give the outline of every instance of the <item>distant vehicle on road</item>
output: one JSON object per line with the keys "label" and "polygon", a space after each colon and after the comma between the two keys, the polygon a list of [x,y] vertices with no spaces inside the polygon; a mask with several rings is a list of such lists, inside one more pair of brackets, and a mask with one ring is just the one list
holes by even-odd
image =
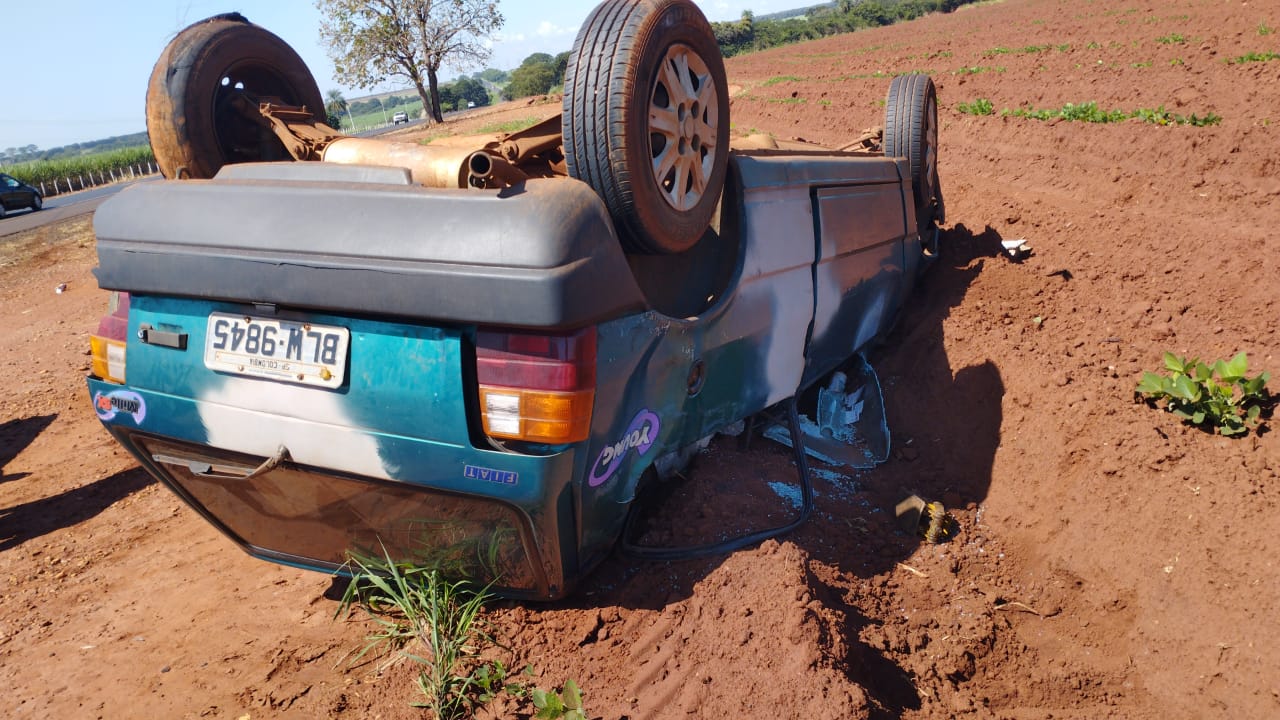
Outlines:
{"label": "distant vehicle on road", "polygon": [[409,118],[407,112],[400,111],[393,114],[392,120],[392,124],[396,125],[409,122]]}
{"label": "distant vehicle on road", "polygon": [[42,195],[38,189],[6,174],[0,173],[0,218],[4,217],[9,210],[29,208],[33,211],[39,211],[42,207]]}

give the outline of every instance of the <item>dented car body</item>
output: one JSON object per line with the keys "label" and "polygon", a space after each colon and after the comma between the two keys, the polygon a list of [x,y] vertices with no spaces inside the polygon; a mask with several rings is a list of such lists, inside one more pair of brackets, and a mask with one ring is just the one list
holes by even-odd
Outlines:
{"label": "dented car body", "polygon": [[[707,233],[724,280],[699,313],[673,316],[684,297],[648,297],[641,283],[672,287],[629,263],[595,194],[575,180],[529,181],[521,193],[438,190],[390,182],[395,172],[353,181],[345,167],[306,163],[230,167],[214,181],[170,181],[131,188],[98,210],[99,285],[129,292],[126,384],[89,378],[100,420],[139,462],[251,554],[289,564],[333,571],[353,552],[465,565],[467,573],[514,595],[556,598],[612,548],[642,475],[654,460],[788,397],[832,369],[886,328],[908,294],[923,256],[902,160],[777,152],[734,154],[719,230]],[[338,328],[347,332],[342,378],[333,388],[212,361],[224,318],[254,318],[286,329]],[[586,438],[568,443],[523,441],[501,445],[486,439],[482,389],[527,383],[515,375],[540,360],[553,364],[562,388],[589,391]],[[231,360],[263,359],[241,347]],[[284,447],[288,458],[262,469]]]}
{"label": "dented car body", "polygon": [[615,546],[641,484],[710,434],[791,398],[839,366],[890,326],[933,252],[942,211],[936,176],[936,102],[932,82],[922,75],[895,78],[888,96],[883,151],[861,142],[848,151],[769,141],[729,150],[727,88],[711,28],[690,0],[605,0],[585,22],[570,56],[563,115],[493,142],[443,149],[343,137],[306,110],[320,94],[299,58],[279,39],[237,15],[212,17],[179,33],[158,61],[148,93],[148,125],[166,181],[127,188],[96,211],[98,282],[115,300],[91,340],[93,363],[87,386],[99,419],[139,463],[242,548],[261,559],[339,573],[353,556],[380,556],[473,579],[511,597],[561,598]]}

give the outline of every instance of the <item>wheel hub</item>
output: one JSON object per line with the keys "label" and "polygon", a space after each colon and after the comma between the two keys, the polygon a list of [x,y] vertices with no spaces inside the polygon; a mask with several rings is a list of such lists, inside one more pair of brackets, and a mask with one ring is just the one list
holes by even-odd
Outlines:
{"label": "wheel hub", "polygon": [[658,69],[649,106],[649,126],[652,176],[663,198],[675,209],[685,211],[695,208],[705,193],[714,162],[719,100],[708,66],[693,49],[683,44],[675,44],[668,49]]}

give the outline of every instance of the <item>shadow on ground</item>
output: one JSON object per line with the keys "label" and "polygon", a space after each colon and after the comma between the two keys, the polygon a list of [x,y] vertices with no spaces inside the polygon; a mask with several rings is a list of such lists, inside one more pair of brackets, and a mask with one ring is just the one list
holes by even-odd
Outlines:
{"label": "shadow on ground", "polygon": [[22,479],[30,473],[8,473],[6,467],[58,417],[56,413],[6,421],[0,428],[0,483]]}
{"label": "shadow on ground", "polygon": [[127,470],[56,495],[7,508],[0,509],[0,527],[4,528],[0,543],[0,551],[5,551],[57,530],[73,526],[97,515],[112,504],[153,483],[154,479],[141,469]]}

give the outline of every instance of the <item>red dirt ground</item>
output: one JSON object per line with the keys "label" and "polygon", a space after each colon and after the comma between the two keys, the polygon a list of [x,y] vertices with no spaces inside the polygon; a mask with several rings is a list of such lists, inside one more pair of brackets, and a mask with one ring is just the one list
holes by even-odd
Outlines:
{"label": "red dirt ground", "polygon": [[[1280,50],[1280,6],[1213,0],[1013,0],[728,60],[734,129],[837,144],[880,121],[888,73],[928,69],[939,83],[942,177],[949,212],[941,259],[896,330],[871,356],[885,386],[895,457],[875,470],[817,483],[817,509],[809,524],[779,541],[707,561],[655,565],[612,557],[570,601],[554,605],[495,603],[488,615],[515,668],[532,662],[543,688],[574,678],[585,690],[591,717],[1034,718],[1263,718],[1280,716],[1279,441],[1275,432],[1228,440],[1192,429],[1131,399],[1140,373],[1160,365],[1163,350],[1218,358],[1247,350],[1254,369],[1280,372],[1275,228],[1280,224],[1280,61],[1229,64],[1230,57]],[[99,427],[83,387],[88,337],[106,301],[89,273],[95,256],[86,218],[7,238],[0,247],[0,365],[10,389],[0,400],[0,676],[9,717],[420,718],[408,667],[377,674],[343,664],[367,629],[358,621],[334,621],[328,577],[251,560],[142,473]],[[785,452],[762,440],[745,454],[721,439],[669,499],[690,522],[651,531],[668,537],[780,513],[779,497],[750,490],[793,477]],[[1070,123],[960,114],[956,105],[987,97],[997,109],[1095,101],[1105,108],[1155,108],[1224,118],[1213,127]],[[958,538],[926,546],[894,529],[891,509],[910,490],[956,508]],[[1000,239],[1027,238],[1035,254],[1018,264],[999,254]],[[518,715],[511,703],[490,709],[490,717]]]}

